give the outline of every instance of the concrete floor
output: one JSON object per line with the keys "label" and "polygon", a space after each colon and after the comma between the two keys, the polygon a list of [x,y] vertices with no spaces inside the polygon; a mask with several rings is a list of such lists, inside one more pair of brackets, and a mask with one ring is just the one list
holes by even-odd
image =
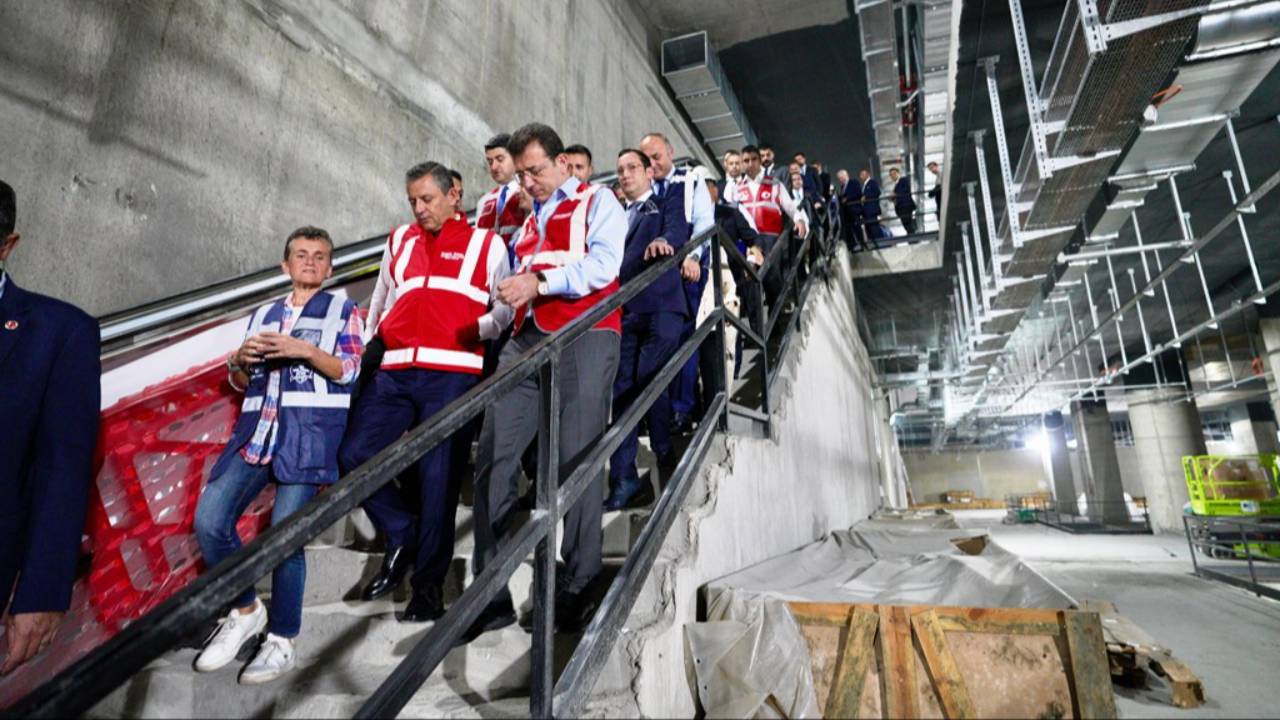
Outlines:
{"label": "concrete floor", "polygon": [[1276,717],[1280,709],[1273,683],[1280,665],[1280,602],[1258,597],[1239,588],[1193,576],[1188,544],[1181,535],[1101,536],[1073,535],[1039,525],[1002,525],[1004,511],[957,511],[956,515],[963,527],[988,527],[994,540],[1018,555],[1077,600],[1106,600],[1174,653],[1202,679],[1207,704],[1192,710],[1181,710],[1168,703],[1168,691],[1156,678],[1146,691],[1117,690],[1117,707],[1122,717]]}

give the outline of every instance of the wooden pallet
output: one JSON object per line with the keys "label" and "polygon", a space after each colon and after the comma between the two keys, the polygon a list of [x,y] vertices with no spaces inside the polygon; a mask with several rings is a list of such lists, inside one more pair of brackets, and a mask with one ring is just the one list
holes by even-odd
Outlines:
{"label": "wooden pallet", "polygon": [[992,717],[1115,718],[1116,712],[1101,624],[1097,613],[1044,609],[1001,609],[790,602],[789,606],[809,644],[817,700],[826,717],[857,718]]}
{"label": "wooden pallet", "polygon": [[1119,614],[1113,604],[1105,601],[1084,601],[1083,609],[1097,613],[1100,617],[1113,680],[1119,684],[1134,687],[1145,687],[1147,669],[1164,679],[1170,684],[1173,705],[1183,708],[1201,707],[1205,701],[1203,686],[1199,678],[1169,650],[1160,645],[1148,634],[1127,618]]}

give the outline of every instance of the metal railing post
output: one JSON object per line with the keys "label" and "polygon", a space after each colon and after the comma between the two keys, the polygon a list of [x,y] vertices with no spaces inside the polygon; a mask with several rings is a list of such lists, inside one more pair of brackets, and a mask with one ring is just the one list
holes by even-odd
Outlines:
{"label": "metal railing post", "polygon": [[[726,364],[727,360],[726,324],[722,280],[722,256],[720,243],[721,239],[718,229],[711,241],[712,275],[714,306],[720,313],[716,321],[716,329],[714,347],[716,361],[714,371],[714,392],[724,393],[727,399],[729,393]],[[727,432],[729,425],[729,406],[726,402],[722,413],[716,419],[718,430]],[[715,393],[703,393],[712,398]]]}
{"label": "metal railing post", "polygon": [[[557,533],[553,522],[548,531],[537,544],[535,552],[533,603],[533,629],[531,641],[530,715],[536,718],[552,718],[554,679],[554,648]],[[558,518],[560,419],[560,353],[557,349],[539,370],[540,375],[539,432],[536,508]]]}

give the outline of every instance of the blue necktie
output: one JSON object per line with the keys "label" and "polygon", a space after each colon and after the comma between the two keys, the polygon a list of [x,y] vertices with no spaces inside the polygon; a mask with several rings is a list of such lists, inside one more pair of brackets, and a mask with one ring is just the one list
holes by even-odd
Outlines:
{"label": "blue necktie", "polygon": [[497,217],[501,217],[504,209],[507,196],[508,188],[507,186],[503,186],[498,200],[497,211]]}
{"label": "blue necktie", "polygon": [[657,186],[657,190],[656,194],[660,196],[664,195],[667,183],[667,179],[660,179],[656,181]]}

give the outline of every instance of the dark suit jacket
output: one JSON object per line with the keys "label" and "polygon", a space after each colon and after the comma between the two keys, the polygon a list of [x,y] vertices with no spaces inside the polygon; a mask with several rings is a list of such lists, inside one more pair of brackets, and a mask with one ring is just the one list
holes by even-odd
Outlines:
{"label": "dark suit jacket", "polygon": [[826,172],[819,173],[819,192],[824,200],[829,200],[832,196],[832,181],[830,173]]}
{"label": "dark suit jacket", "polygon": [[[651,196],[643,202],[629,223],[619,277],[621,282],[625,283],[641,273],[648,266],[644,259],[644,251],[650,243],[659,238],[665,239],[669,245],[678,250],[690,239],[691,227],[684,214],[684,198],[682,192],[666,192],[662,198]],[[624,311],[632,313],[675,312],[687,315],[688,305],[683,295],[679,267],[669,271],[624,305]]]}
{"label": "dark suit jacket", "polygon": [[901,215],[916,211],[916,205],[911,194],[911,188],[909,179],[905,176],[900,176],[894,187],[894,205],[896,213]]}
{"label": "dark suit jacket", "polygon": [[[813,166],[806,165],[802,174],[802,180],[805,192],[809,196],[816,197],[822,195],[821,182],[817,172]],[[789,177],[788,179],[786,187],[790,187]]]}
{"label": "dark suit jacket", "polygon": [[70,304],[20,289],[10,276],[0,299],[0,415],[6,427],[0,434],[0,599],[1,608],[17,580],[11,612],[65,611],[69,605],[85,519],[100,412],[100,335],[97,320]]}
{"label": "dark suit jacket", "polygon": [[716,224],[728,237],[736,243],[740,251],[745,252],[746,248],[758,245],[759,234],[749,223],[739,207],[722,202],[715,204],[714,211]]}
{"label": "dark suit jacket", "polygon": [[861,204],[862,200],[861,187],[858,181],[851,179],[845,186],[841,194],[840,201],[840,205],[844,213],[846,218],[855,219],[860,219],[862,212]]}
{"label": "dark suit jacket", "polygon": [[881,192],[879,184],[874,178],[870,178],[862,191],[862,215],[869,222],[877,222],[881,211],[879,203]]}

